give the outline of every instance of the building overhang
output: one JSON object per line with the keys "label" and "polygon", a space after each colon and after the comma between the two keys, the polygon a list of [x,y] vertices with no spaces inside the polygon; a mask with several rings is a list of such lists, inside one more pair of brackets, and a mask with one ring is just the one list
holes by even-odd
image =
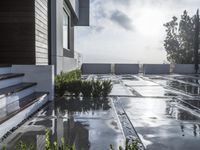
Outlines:
{"label": "building overhang", "polygon": [[89,22],[90,8],[90,0],[65,0],[65,1],[69,8],[72,13],[73,17],[72,25],[75,26],[89,26]]}

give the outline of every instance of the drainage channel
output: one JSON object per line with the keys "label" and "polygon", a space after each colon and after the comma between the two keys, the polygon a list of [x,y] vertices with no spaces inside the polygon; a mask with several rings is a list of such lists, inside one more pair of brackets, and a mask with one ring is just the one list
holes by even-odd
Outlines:
{"label": "drainage channel", "polygon": [[124,132],[124,135],[127,140],[131,142],[132,141],[138,141],[138,144],[139,150],[145,150],[145,147],[136,131],[129,118],[118,99],[119,99],[119,97],[115,97],[114,99],[113,97],[113,103],[116,110],[117,115],[121,124],[123,132]]}

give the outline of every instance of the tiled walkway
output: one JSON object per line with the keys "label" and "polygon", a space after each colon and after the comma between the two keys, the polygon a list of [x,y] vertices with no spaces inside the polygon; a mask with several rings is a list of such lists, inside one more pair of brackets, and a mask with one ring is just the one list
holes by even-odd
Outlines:
{"label": "tiled walkway", "polygon": [[[134,97],[122,97],[118,99],[130,120],[143,144],[146,149],[151,150],[200,150],[200,109],[199,88],[198,79],[187,76],[185,76],[184,84],[180,75],[179,78],[174,78],[171,76],[151,76],[142,77],[137,81],[127,81],[122,78],[122,82],[128,87],[138,92],[142,96]],[[173,83],[176,82],[176,85]]]}
{"label": "tiled walkway", "polygon": [[124,135],[128,138],[133,138],[135,137],[140,139],[144,148],[150,150],[200,150],[200,91],[199,86],[200,77],[194,77],[191,75],[153,75],[149,76],[133,75],[116,76],[112,75],[90,75],[88,76],[84,76],[84,79],[102,79],[100,80],[111,79],[114,85],[109,100],[95,104],[90,102],[85,103],[85,102],[78,100],[61,100],[54,104],[50,103],[32,118],[7,138],[2,144],[7,144],[11,148],[20,140],[24,140],[29,143],[33,142],[40,150],[44,145],[44,132],[47,127],[51,129],[51,140],[57,140],[60,144],[60,138],[65,137],[67,143],[71,144],[75,144],[78,150],[92,150],[96,149],[107,150],[110,143],[115,147],[123,145],[124,139]]}

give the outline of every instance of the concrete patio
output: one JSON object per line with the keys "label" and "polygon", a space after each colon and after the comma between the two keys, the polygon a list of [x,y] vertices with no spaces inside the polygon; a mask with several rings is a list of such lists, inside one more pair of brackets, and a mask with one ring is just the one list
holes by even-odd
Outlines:
{"label": "concrete patio", "polygon": [[64,136],[68,143],[74,143],[77,149],[107,149],[111,143],[115,148],[124,144],[125,138],[132,139],[139,139],[141,142],[141,149],[156,150],[172,150],[177,149],[186,150],[190,149],[194,150],[198,150],[200,146],[199,142],[200,136],[200,115],[199,82],[200,78],[192,75],[180,75],[176,74],[170,75],[111,75],[103,74],[99,75],[95,74],[83,75],[84,79],[89,80],[96,79],[105,80],[109,79],[113,81],[113,89],[107,102],[97,105],[86,103],[83,104],[81,101],[67,99],[53,103],[50,103],[27,122],[4,140],[2,144],[6,144],[10,146],[10,150],[18,141],[22,140],[28,143],[33,142],[38,147],[44,147],[44,142],[45,128],[51,128],[51,139],[53,140],[58,139],[58,143],[60,143],[60,138]]}

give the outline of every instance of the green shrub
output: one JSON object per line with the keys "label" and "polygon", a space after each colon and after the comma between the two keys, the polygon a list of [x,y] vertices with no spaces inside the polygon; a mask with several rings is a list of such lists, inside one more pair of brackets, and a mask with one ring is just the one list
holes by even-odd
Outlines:
{"label": "green shrub", "polygon": [[46,150],[50,150],[51,148],[49,134],[50,133],[49,129],[46,129],[45,132],[45,148]]}
{"label": "green shrub", "polygon": [[92,84],[93,86],[92,95],[95,99],[96,98],[101,97],[102,93],[102,85],[101,81],[98,80],[94,81],[93,79]]}
{"label": "green shrub", "polygon": [[[21,141],[16,145],[16,146],[15,150],[34,150],[34,149],[33,145],[29,145],[31,146],[27,145]],[[8,149],[4,146],[1,150],[6,150]]]}
{"label": "green shrub", "polygon": [[93,96],[94,98],[101,97],[107,97],[110,92],[111,92],[112,88],[112,86],[111,81],[98,81],[100,80],[93,81],[95,80],[89,81],[81,81],[81,71],[79,70],[75,70],[68,73],[65,73],[61,72],[61,74],[56,76],[55,79],[55,92],[57,97],[61,97],[65,95],[66,92],[72,96],[76,95],[74,96],[78,97],[82,92],[83,97],[91,97]]}
{"label": "green shrub", "polygon": [[132,140],[130,144],[129,140],[126,140],[125,146],[125,150],[139,150],[139,146],[137,145],[139,145],[139,141],[137,140]]}
{"label": "green shrub", "polygon": [[81,79],[81,72],[78,68],[77,70],[74,70],[70,72],[66,73],[66,78],[69,80],[76,80]]}
{"label": "green shrub", "polygon": [[[126,140],[125,145],[125,150],[139,150],[140,148],[139,149],[139,144],[140,142],[136,139],[137,140],[132,140],[130,143],[129,140]],[[114,150],[113,146],[111,144],[110,146],[110,150]],[[123,150],[122,146],[119,146],[119,150]]]}
{"label": "green shrub", "polygon": [[45,150],[75,150],[75,148],[73,145],[72,147],[67,145],[65,145],[65,141],[64,138],[61,138],[61,146],[58,146],[57,142],[54,141],[53,144],[50,142],[49,133],[49,129],[46,129],[45,138]]}
{"label": "green shrub", "polygon": [[107,97],[111,92],[112,88],[112,84],[111,80],[104,80],[106,81],[102,81],[102,95],[103,97]]}
{"label": "green shrub", "polygon": [[87,98],[91,97],[93,88],[92,82],[90,81],[82,81],[81,86],[81,92],[83,96],[83,97]]}
{"label": "green shrub", "polygon": [[66,89],[66,85],[65,85],[67,81],[66,82],[66,78],[65,74],[61,72],[61,74],[56,76],[55,77],[55,92],[57,96],[62,97],[65,93]]}
{"label": "green shrub", "polygon": [[[76,150],[75,146],[70,146],[65,144],[65,139],[63,138],[61,138],[61,146],[58,146],[58,145],[56,141],[52,142],[50,140],[49,133],[50,133],[49,129],[46,129],[45,132],[45,150]],[[132,141],[131,144],[127,139],[125,145],[125,150],[139,150],[139,141],[137,140]],[[32,150],[35,148],[31,145],[27,145],[21,141],[21,142],[18,143],[15,150]],[[113,146],[111,144],[110,146],[110,150],[114,150]],[[119,150],[123,150],[122,145],[121,147],[120,145]],[[6,147],[4,147],[0,150],[6,150]]]}
{"label": "green shrub", "polygon": [[61,72],[60,75],[55,76],[55,92],[57,96],[61,97],[65,94],[66,90],[67,88],[68,90],[68,86],[67,86],[69,81],[78,80],[82,79],[81,78],[81,71],[79,70],[76,70],[66,73]]}
{"label": "green shrub", "polygon": [[81,91],[81,80],[73,80],[69,81],[65,83],[66,85],[66,92],[68,92],[71,96],[75,95],[77,97],[80,95]]}
{"label": "green shrub", "polygon": [[93,89],[92,94],[94,98],[101,97],[107,97],[111,91],[112,89],[112,82],[110,80],[100,81],[99,80],[93,81],[95,80],[92,81]]}

